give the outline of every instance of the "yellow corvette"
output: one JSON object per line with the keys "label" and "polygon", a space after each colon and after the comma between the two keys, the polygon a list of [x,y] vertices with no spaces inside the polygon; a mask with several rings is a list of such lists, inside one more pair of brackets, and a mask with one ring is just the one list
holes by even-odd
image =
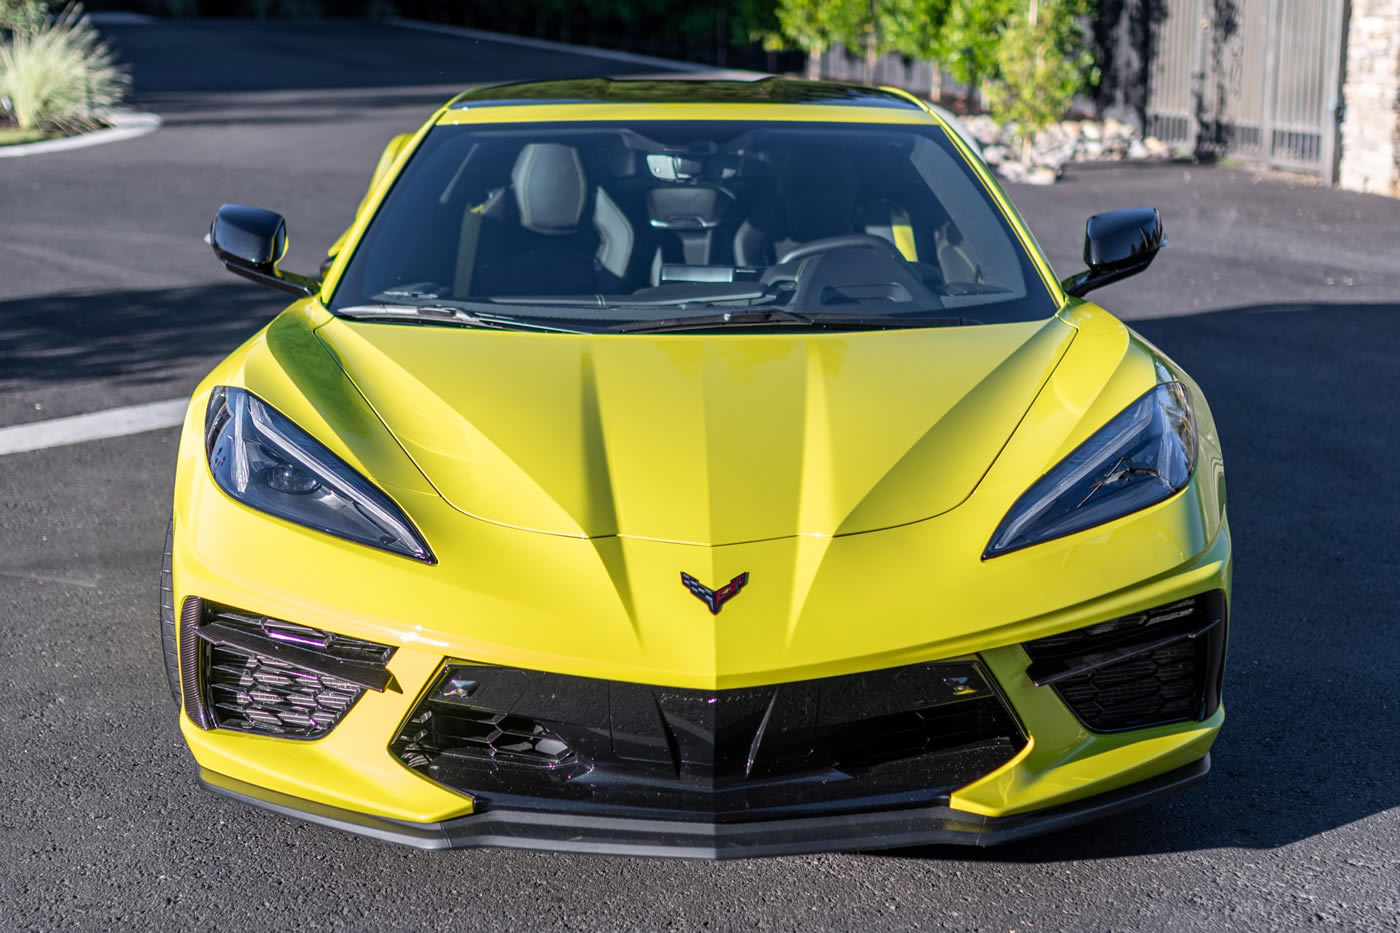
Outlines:
{"label": "yellow corvette", "polygon": [[770,78],[758,81],[572,81],[501,86],[464,92],[387,148],[354,222],[316,277],[281,271],[287,225],[272,211],[225,204],[207,240],[230,271],[295,294],[297,301],[214,369],[194,393],[183,428],[163,589],[164,658],[183,733],[208,788],[287,814],[396,842],[435,848],[487,845],[718,858],[943,843],[996,844],[1059,828],[1149,801],[1203,779],[1220,725],[1231,557],[1220,441],[1201,389],[1167,357],[1082,295],[1145,268],[1165,241],[1155,209],[1118,210],[1089,218],[1083,271],[1060,282],[978,154],[930,108],[898,92]]}

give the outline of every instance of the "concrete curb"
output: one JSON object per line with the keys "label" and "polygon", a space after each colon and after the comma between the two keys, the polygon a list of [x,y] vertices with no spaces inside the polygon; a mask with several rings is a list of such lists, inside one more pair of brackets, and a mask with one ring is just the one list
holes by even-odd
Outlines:
{"label": "concrete curb", "polygon": [[637,54],[621,51],[486,31],[395,17],[383,19],[385,23],[405,28],[456,36],[462,38],[572,54],[633,64],[689,72],[718,73],[740,77],[759,77],[765,75],[760,72],[717,68],[713,66]]}
{"label": "concrete curb", "polygon": [[126,11],[91,11],[87,13],[87,18],[95,25],[101,26],[106,25],[120,26],[125,25],[148,25],[156,22],[155,18],[149,15]]}
{"label": "concrete curb", "polygon": [[98,130],[76,136],[0,147],[0,158],[13,158],[79,149],[139,137],[155,131],[163,124],[161,118],[155,113],[135,111],[114,111],[105,117],[113,124],[110,128]]}

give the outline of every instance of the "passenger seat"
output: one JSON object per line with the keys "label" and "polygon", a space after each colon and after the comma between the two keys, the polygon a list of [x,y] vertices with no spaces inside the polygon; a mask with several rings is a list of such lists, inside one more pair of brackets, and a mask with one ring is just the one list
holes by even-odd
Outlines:
{"label": "passenger seat", "polygon": [[490,194],[484,203],[467,211],[463,218],[453,292],[454,297],[615,293],[644,285],[648,270],[635,268],[638,234],[621,208],[603,188],[591,183],[577,148],[557,143],[530,143],[522,148],[512,168],[509,185]]}

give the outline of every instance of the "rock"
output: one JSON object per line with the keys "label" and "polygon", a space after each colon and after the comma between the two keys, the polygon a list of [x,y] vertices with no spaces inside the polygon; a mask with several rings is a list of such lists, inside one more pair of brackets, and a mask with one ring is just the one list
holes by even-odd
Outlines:
{"label": "rock", "polygon": [[993,144],[983,147],[983,156],[985,161],[992,166],[997,166],[1007,161],[1010,157],[1010,152],[1007,147],[997,144]]}
{"label": "rock", "polygon": [[962,119],[963,124],[971,135],[984,145],[988,145],[1001,142],[1003,130],[989,115],[974,115]]}
{"label": "rock", "polygon": [[1072,143],[1068,143],[1060,147],[1037,154],[1036,163],[1058,167],[1075,159],[1077,147]]}
{"label": "rock", "polygon": [[1103,131],[1106,136],[1110,136],[1133,137],[1137,135],[1133,127],[1121,121],[1110,117],[1105,120],[1103,124]]}
{"label": "rock", "polygon": [[1014,122],[1000,127],[986,114],[967,118],[964,122],[968,129],[983,145],[984,158],[1005,180],[1015,183],[1050,185],[1062,174],[1065,165],[1077,161],[1103,161],[1161,159],[1170,157],[1171,151],[1167,144],[1153,137],[1142,138],[1129,124],[1112,118],[1102,121],[1066,119],[1050,125],[1035,135],[1030,148],[1030,165],[1022,163],[1023,145],[1016,135],[1018,127]]}
{"label": "rock", "polygon": [[1017,183],[1024,181],[1027,170],[1023,163],[1016,161],[1007,161],[998,166],[997,170],[999,175],[1005,180],[1010,182]]}
{"label": "rock", "polygon": [[1032,145],[1032,161],[1037,164],[1058,166],[1073,159],[1077,146],[1081,144],[1077,138],[1066,134],[1060,126],[1053,126],[1036,135]]}

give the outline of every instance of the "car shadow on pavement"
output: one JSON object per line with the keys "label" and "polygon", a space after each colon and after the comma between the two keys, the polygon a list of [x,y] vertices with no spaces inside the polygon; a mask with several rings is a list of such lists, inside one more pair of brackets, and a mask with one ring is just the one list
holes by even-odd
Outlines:
{"label": "car shadow on pavement", "polygon": [[1291,304],[1253,307],[1137,322],[1131,325],[1193,375],[1207,395],[1221,435],[1227,465],[1229,518],[1236,551],[1230,642],[1225,688],[1226,724],[1213,751],[1214,771],[1206,783],[1156,804],[1054,835],[975,853],[943,846],[903,851],[898,855],[1019,862],[1063,861],[1226,847],[1267,848],[1282,846],[1400,807],[1400,747],[1391,734],[1400,684],[1400,642],[1395,625],[1400,596],[1400,423],[1395,406],[1400,394],[1400,304]]}
{"label": "car shadow on pavement", "polygon": [[24,385],[101,379],[130,384],[171,382],[183,377],[192,365],[205,369],[271,319],[290,299],[263,288],[234,281],[223,284],[143,290],[108,291],[45,295],[0,302],[0,393]]}
{"label": "car shadow on pavement", "polygon": [[636,70],[637,65],[570,49],[525,50],[511,41],[483,41],[387,23],[341,19],[306,21],[273,21],[189,19],[138,25],[105,25],[101,31],[112,40],[122,61],[131,64],[136,97],[169,92],[214,94],[274,91],[312,91],[490,83],[608,75],[623,70]]}
{"label": "car shadow on pavement", "polygon": [[315,95],[274,93],[183,94],[179,93],[145,95],[141,100],[142,106],[157,111],[166,126],[195,127],[229,127],[241,125],[310,125],[320,123],[343,123],[361,116],[368,111],[403,109],[418,117],[415,124],[463,90],[464,85],[444,84],[392,89],[365,89],[329,92]]}

